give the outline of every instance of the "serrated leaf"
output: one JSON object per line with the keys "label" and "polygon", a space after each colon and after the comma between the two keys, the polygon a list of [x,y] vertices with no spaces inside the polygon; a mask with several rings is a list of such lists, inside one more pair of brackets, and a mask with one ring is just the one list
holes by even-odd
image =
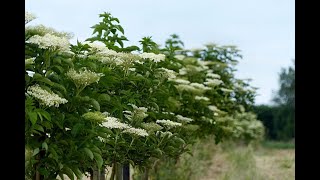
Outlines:
{"label": "serrated leaf", "polygon": [[82,126],[83,128],[83,124],[82,123],[78,123],[74,125],[71,130],[71,134],[74,136],[78,134],[78,133],[81,128]]}
{"label": "serrated leaf", "polygon": [[94,158],[92,151],[91,150],[87,148],[83,148],[83,150],[84,150],[91,160],[93,160],[93,156]]}

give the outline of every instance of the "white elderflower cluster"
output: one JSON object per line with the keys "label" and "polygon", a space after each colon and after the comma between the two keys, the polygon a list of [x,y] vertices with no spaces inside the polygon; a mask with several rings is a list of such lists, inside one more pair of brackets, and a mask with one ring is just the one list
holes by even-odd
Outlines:
{"label": "white elderflower cluster", "polygon": [[179,84],[174,86],[176,87],[178,91],[183,92],[181,91],[193,92],[197,92],[197,89],[194,87],[187,84]]}
{"label": "white elderflower cluster", "polygon": [[26,24],[35,19],[36,19],[36,16],[35,15],[31,13],[26,11],[25,14],[25,24]]}
{"label": "white elderflower cluster", "polygon": [[67,38],[63,37],[59,37],[51,34],[46,34],[43,36],[35,35],[28,39],[28,43],[36,44],[42,49],[56,48],[62,51],[69,51],[69,46],[70,44]]}
{"label": "white elderflower cluster", "polygon": [[142,120],[148,116],[149,115],[145,112],[147,112],[148,108],[144,107],[137,107],[137,106],[133,104],[128,104],[131,105],[133,107],[133,111],[122,111],[127,114],[124,114],[124,115],[127,119],[132,120]]}
{"label": "white elderflower cluster", "polygon": [[122,129],[122,130],[130,128],[131,127],[127,124],[119,122],[117,118],[113,117],[106,117],[105,120],[106,121],[102,123],[101,126],[111,129]]}
{"label": "white elderflower cluster", "polygon": [[162,119],[164,120],[156,120],[156,123],[161,124],[165,126],[170,128],[173,127],[177,127],[183,125],[181,123],[175,122],[168,120]]}
{"label": "white elderflower cluster", "polygon": [[211,90],[211,88],[207,87],[202,84],[198,83],[191,83],[190,85],[198,89],[200,89],[204,91],[207,90]]}
{"label": "white elderflower cluster", "polygon": [[223,83],[223,81],[219,79],[206,79],[206,82],[204,82],[205,85],[210,86],[217,86]]}
{"label": "white elderflower cluster", "polygon": [[25,27],[25,32],[32,32],[32,34],[36,34],[42,36],[46,35],[44,34],[49,34],[54,35],[60,37],[64,37],[70,40],[74,36],[73,33],[65,32],[61,31],[63,32],[58,31],[53,28],[44,26],[45,25],[39,24],[41,25],[34,25]]}
{"label": "white elderflower cluster", "polygon": [[186,68],[184,67],[180,69],[179,70],[179,74],[182,75],[186,75],[188,72]]}
{"label": "white elderflower cluster", "polygon": [[151,123],[142,123],[141,126],[148,131],[152,131],[153,132],[158,131],[162,129],[163,129],[163,127],[153,122],[149,122]]}
{"label": "white elderflower cluster", "polygon": [[191,118],[185,117],[180,115],[176,115],[177,119],[180,121],[188,123],[192,121],[194,120]]}
{"label": "white elderflower cluster", "polygon": [[126,129],[122,132],[124,133],[128,133],[144,137],[149,135],[146,130],[138,128],[134,128],[133,127]]}
{"label": "white elderflower cluster", "polygon": [[222,91],[228,93],[232,93],[233,91],[234,90],[223,88],[221,88]]}
{"label": "white elderflower cluster", "polygon": [[164,61],[165,59],[165,55],[163,54],[145,53],[141,53],[143,54],[139,54],[140,57],[144,59],[149,59],[156,63],[161,62],[159,61]]}
{"label": "white elderflower cluster", "polygon": [[43,89],[37,84],[29,87],[28,86],[27,93],[31,96],[32,96],[40,101],[40,104],[42,104],[49,107],[53,106],[58,107],[59,107],[60,104],[64,104],[68,102],[66,99],[60,97],[56,94],[51,92],[49,92]]}
{"label": "white elderflower cluster", "polygon": [[79,74],[76,70],[72,69],[70,69],[66,74],[66,76],[72,80],[77,86],[86,86],[93,83],[98,82],[103,75],[104,77],[104,74],[100,73],[96,73],[86,69],[85,67],[84,69],[80,70]]}
{"label": "white elderflower cluster", "polygon": [[159,68],[159,70],[160,70],[164,73],[161,73],[161,76],[165,78],[171,79],[175,79],[176,77],[176,72],[172,70],[165,68],[161,67],[163,68]]}
{"label": "white elderflower cluster", "polygon": [[168,112],[164,111],[164,112],[161,113],[167,115],[169,114],[172,115],[176,115],[172,112]]}
{"label": "white elderflower cluster", "polygon": [[219,79],[222,77],[220,75],[213,73],[207,73],[206,76],[214,79]]}
{"label": "white elderflower cluster", "polygon": [[183,79],[170,79],[168,80],[179,84],[187,84],[185,85],[190,84],[190,81]]}
{"label": "white elderflower cluster", "polygon": [[176,55],[173,57],[179,60],[183,60],[185,57],[185,55]]}
{"label": "white elderflower cluster", "polygon": [[35,57],[31,58],[25,59],[25,65],[34,64]]}
{"label": "white elderflower cluster", "polygon": [[207,101],[211,100],[207,97],[201,96],[195,96],[195,100],[200,100]]}
{"label": "white elderflower cluster", "polygon": [[220,111],[217,107],[213,105],[209,105],[208,108],[210,110],[214,112],[216,112]]}

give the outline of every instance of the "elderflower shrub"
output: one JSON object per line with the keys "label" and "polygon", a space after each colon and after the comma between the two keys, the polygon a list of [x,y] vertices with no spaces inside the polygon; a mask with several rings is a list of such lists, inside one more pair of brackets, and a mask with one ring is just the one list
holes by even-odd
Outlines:
{"label": "elderflower shrub", "polygon": [[84,69],[80,69],[78,73],[75,69],[70,69],[66,74],[66,76],[72,80],[76,85],[76,86],[80,87],[83,86],[87,86],[93,83],[97,83],[100,79],[100,78],[104,76],[104,74],[100,73],[96,73],[86,69],[87,68],[82,68]]}
{"label": "elderflower shrub", "polygon": [[168,120],[162,119],[163,120],[158,120],[155,122],[169,128],[178,127],[182,125],[181,123],[170,121],[172,120]]}
{"label": "elderflower shrub", "polygon": [[41,104],[48,107],[54,106],[55,107],[59,107],[60,104],[64,104],[68,102],[65,98],[62,98],[60,97],[56,94],[43,89],[37,84],[36,85],[30,86],[29,86],[27,90],[27,94],[37,99],[40,103]]}
{"label": "elderflower shrub", "polygon": [[[177,159],[181,154],[188,152],[188,147],[193,144],[196,140],[213,134],[217,141],[230,137],[235,132],[231,125],[237,125],[231,120],[222,120],[232,116],[240,105],[249,106],[252,100],[246,97],[253,97],[253,93],[242,90],[233,86],[236,81],[230,68],[229,55],[232,59],[238,53],[233,49],[228,49],[215,45],[208,45],[198,51],[192,52],[184,50],[182,41],[175,35],[170,36],[163,49],[150,38],[144,38],[140,41],[142,48],[135,46],[124,47],[123,42],[127,40],[118,19],[113,17],[108,13],[104,13],[99,16],[104,19],[98,24],[93,26],[93,36],[85,41],[70,45],[67,35],[41,25],[37,26],[26,27],[26,90],[36,83],[41,85],[45,91],[51,90],[61,98],[65,97],[66,105],[50,108],[44,107],[35,102],[40,101],[27,93],[26,100],[26,146],[35,152],[46,151],[32,157],[32,167],[40,167],[29,173],[31,177],[38,171],[45,169],[46,173],[44,179],[56,179],[58,172],[64,173],[71,171],[81,180],[81,174],[85,174],[92,170],[104,168],[108,166],[115,167],[116,164],[129,162],[136,168],[151,168],[155,161],[165,158]],[[236,101],[215,86],[222,85],[234,90],[233,94]],[[253,129],[258,126],[255,122],[247,127]],[[27,76],[28,72],[33,72],[33,76]],[[246,85],[239,81],[239,86]]]}
{"label": "elderflower shrub", "polygon": [[36,35],[33,36],[29,38],[27,42],[29,43],[38,45],[39,48],[44,49],[58,49],[62,51],[69,51],[69,46],[70,44],[68,40],[64,37],[60,37],[50,34],[45,34],[44,36]]}
{"label": "elderflower shrub", "polygon": [[165,55],[163,54],[145,53],[145,52],[139,55],[139,56],[144,59],[149,59],[156,63],[160,62],[165,60]]}

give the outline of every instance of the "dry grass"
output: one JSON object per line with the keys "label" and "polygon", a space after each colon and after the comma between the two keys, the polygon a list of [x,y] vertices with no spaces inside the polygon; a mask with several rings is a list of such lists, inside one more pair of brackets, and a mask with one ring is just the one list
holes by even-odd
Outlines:
{"label": "dry grass", "polygon": [[280,180],[291,180],[295,179],[295,149],[275,149],[267,148],[259,147],[261,148],[243,147],[233,147],[228,149],[220,149],[215,155],[212,160],[212,166],[208,168],[208,173],[200,180]]}

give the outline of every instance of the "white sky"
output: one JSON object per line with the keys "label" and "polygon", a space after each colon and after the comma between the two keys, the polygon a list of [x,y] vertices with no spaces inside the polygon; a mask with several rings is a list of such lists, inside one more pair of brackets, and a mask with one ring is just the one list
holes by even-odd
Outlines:
{"label": "white sky", "polygon": [[281,67],[286,67],[292,64],[292,61],[295,57],[295,5],[293,0],[186,0],[164,0],[160,1],[144,0],[37,0],[26,0],[26,10],[35,14],[38,18],[31,23],[36,24],[43,24],[61,31],[65,31],[74,33],[75,37],[71,42],[75,42],[77,38],[81,41],[91,36],[92,30],[90,27],[100,21],[98,14],[105,12],[109,12],[115,17],[119,18],[121,24],[125,31],[125,36],[130,40],[130,44],[139,45],[138,41],[145,36],[152,36],[157,43],[163,44],[170,34],[177,33],[185,44],[185,48],[193,48],[202,47],[204,43],[212,42],[221,45],[236,45],[242,52],[243,58],[238,65],[238,71],[235,75],[239,78],[250,78],[254,80],[250,84],[259,88],[258,92],[259,94],[256,98],[256,104],[269,104],[272,96],[272,91],[278,89],[278,77]]}

